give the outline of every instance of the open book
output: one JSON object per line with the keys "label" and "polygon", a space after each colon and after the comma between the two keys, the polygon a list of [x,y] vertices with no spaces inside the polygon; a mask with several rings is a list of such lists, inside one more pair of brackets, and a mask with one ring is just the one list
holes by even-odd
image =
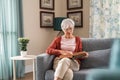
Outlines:
{"label": "open book", "polygon": [[82,52],[83,53],[79,52],[75,52],[73,55],[72,59],[77,59],[82,58],[86,56],[86,53]]}
{"label": "open book", "polygon": [[[86,56],[86,52],[77,52],[73,53],[73,55],[71,59],[77,59],[82,58]],[[61,55],[59,57],[61,58],[70,57],[66,55]]]}

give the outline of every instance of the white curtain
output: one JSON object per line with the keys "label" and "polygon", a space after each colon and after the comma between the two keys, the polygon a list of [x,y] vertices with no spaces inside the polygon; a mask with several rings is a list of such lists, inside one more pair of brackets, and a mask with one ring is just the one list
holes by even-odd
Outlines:
{"label": "white curtain", "polygon": [[91,0],[90,3],[90,37],[95,38],[120,38],[120,0]]}

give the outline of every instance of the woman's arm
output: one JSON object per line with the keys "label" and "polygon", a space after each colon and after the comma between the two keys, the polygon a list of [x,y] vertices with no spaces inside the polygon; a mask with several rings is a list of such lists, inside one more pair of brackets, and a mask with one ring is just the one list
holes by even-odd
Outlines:
{"label": "woman's arm", "polygon": [[60,48],[59,50],[60,44],[59,40],[60,42],[60,37],[56,37],[58,38],[55,38],[48,48],[47,47],[46,53],[53,55],[57,55],[58,56],[60,55],[69,56],[67,57],[72,56],[72,53],[69,51],[60,50]]}
{"label": "woman's arm", "polygon": [[60,53],[62,54],[58,57],[62,58],[66,58],[64,57],[71,58],[73,57],[73,53],[70,51],[65,51],[61,50]]}
{"label": "woman's arm", "polygon": [[53,55],[60,55],[60,51],[61,50],[57,49],[58,42],[57,42],[59,37],[55,38],[46,50],[46,53]]}
{"label": "woman's arm", "polygon": [[78,45],[78,49],[77,53],[84,55],[83,56],[83,57],[79,59],[84,59],[88,57],[89,56],[88,52],[84,51],[81,50],[83,50],[82,47],[82,42],[81,38],[77,37],[78,41],[77,43]]}

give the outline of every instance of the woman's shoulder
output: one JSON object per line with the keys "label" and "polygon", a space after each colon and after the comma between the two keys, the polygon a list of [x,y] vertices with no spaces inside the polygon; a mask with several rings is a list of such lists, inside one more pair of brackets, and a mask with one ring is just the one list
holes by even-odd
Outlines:
{"label": "woman's shoulder", "polygon": [[75,37],[75,38],[80,40],[81,38],[82,37],[76,36]]}
{"label": "woman's shoulder", "polygon": [[81,42],[82,41],[81,38],[82,37],[76,36],[75,35],[76,41],[80,41]]}
{"label": "woman's shoulder", "polygon": [[54,41],[60,41],[61,40],[61,36],[58,36],[54,38]]}

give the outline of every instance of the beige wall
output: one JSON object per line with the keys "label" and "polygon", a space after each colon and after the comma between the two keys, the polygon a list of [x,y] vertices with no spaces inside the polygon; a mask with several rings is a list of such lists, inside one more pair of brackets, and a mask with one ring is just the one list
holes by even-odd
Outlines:
{"label": "beige wall", "polygon": [[67,13],[66,5],[66,1],[64,0],[55,0],[55,16],[58,17],[66,17],[66,11]]}
{"label": "beige wall", "polygon": [[[29,38],[30,40],[29,44],[28,45],[28,54],[33,54],[37,55],[41,53],[45,52],[45,50],[51,42],[53,39],[58,33],[58,31],[54,31],[51,27],[50,29],[48,28],[40,28],[40,17],[39,12],[41,11],[39,7],[39,0],[23,0],[23,17],[24,23],[23,21],[24,25],[24,33],[25,37]],[[83,21],[84,19],[83,24],[83,28],[76,28],[74,32],[74,34],[82,37],[88,37],[89,27],[89,0],[83,0],[84,5],[83,8],[84,8],[83,11],[83,18],[84,16]],[[64,0],[55,0],[55,16],[58,17],[62,17],[66,16],[66,11],[67,13],[66,6],[66,1]],[[28,62],[27,63],[26,65],[30,65],[32,63]]]}

